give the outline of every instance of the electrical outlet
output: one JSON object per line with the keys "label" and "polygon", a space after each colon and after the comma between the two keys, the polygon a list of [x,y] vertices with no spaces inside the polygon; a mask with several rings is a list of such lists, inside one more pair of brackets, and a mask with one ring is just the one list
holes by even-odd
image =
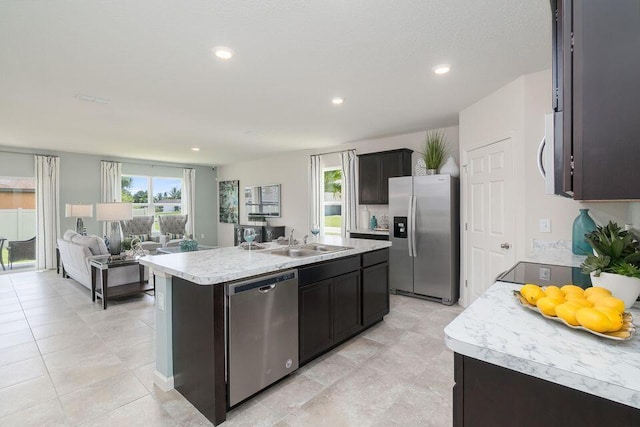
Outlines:
{"label": "electrical outlet", "polygon": [[165,302],[164,293],[160,292],[158,292],[157,295],[157,301],[158,309],[162,311],[166,310],[165,309]]}
{"label": "electrical outlet", "polygon": [[205,238],[205,234],[203,232],[200,236],[200,238],[204,239]]}
{"label": "electrical outlet", "polygon": [[551,279],[551,273],[550,268],[546,267],[540,267],[539,272],[539,279],[543,281],[550,281]]}
{"label": "electrical outlet", "polygon": [[539,232],[544,233],[550,233],[551,231],[551,223],[550,219],[540,219],[539,222]]}

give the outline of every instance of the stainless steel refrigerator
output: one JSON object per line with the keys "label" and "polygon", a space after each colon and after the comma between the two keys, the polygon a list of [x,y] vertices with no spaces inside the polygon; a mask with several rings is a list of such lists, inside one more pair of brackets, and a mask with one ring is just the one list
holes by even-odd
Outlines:
{"label": "stainless steel refrigerator", "polygon": [[390,231],[391,242],[389,267],[390,271],[390,288],[397,293],[425,297],[438,300],[447,305],[455,304],[459,297],[459,179],[448,175],[429,175],[421,176],[389,178],[389,214],[393,227]]}

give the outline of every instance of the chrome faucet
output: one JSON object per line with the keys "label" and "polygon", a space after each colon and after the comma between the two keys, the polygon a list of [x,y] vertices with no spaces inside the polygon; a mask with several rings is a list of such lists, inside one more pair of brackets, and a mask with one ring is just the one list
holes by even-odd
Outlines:
{"label": "chrome faucet", "polygon": [[291,246],[293,245],[295,240],[293,236],[294,229],[292,228],[290,232],[289,239],[289,245]]}

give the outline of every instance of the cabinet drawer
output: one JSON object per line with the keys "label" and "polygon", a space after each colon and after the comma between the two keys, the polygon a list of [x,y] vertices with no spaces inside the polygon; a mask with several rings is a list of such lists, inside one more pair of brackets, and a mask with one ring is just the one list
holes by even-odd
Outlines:
{"label": "cabinet drawer", "polygon": [[360,267],[360,259],[358,255],[345,258],[325,262],[306,267],[300,268],[299,271],[298,281],[300,286],[311,283],[323,280],[358,270]]}
{"label": "cabinet drawer", "polygon": [[366,267],[384,262],[388,262],[389,258],[389,249],[385,248],[377,251],[369,252],[362,254],[362,267]]}

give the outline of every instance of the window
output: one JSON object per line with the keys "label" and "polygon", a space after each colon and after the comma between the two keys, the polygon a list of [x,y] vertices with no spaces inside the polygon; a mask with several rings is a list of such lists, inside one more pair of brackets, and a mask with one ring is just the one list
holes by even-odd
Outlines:
{"label": "window", "polygon": [[[35,191],[36,185],[35,178],[23,177],[0,177],[0,250],[1,264],[8,269],[8,242],[28,240],[36,236],[36,202]],[[21,260],[13,264],[13,270],[19,271],[20,267],[34,267],[34,260]],[[0,274],[4,269],[0,268]]]}
{"label": "window", "polygon": [[342,173],[340,168],[323,168],[324,182],[323,212],[324,235],[341,235],[342,219]]}
{"label": "window", "polygon": [[[183,183],[181,178],[156,177],[146,176],[122,175],[122,202],[133,202],[133,216],[139,216],[154,215],[155,220],[152,230],[154,232],[159,232],[159,227],[157,219],[159,215],[180,215],[182,209],[181,198],[181,194]],[[150,194],[154,196],[149,197]]]}

